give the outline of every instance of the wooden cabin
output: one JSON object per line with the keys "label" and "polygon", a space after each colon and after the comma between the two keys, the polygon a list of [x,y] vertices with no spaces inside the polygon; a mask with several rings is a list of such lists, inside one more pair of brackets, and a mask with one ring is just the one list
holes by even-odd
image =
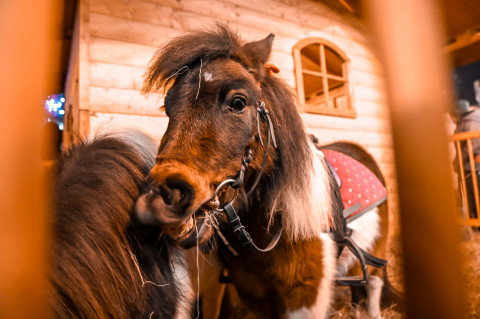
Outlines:
{"label": "wooden cabin", "polygon": [[[141,91],[144,72],[154,52],[169,40],[184,32],[211,27],[218,21],[228,24],[247,40],[259,40],[271,33],[275,34],[271,62],[281,70],[277,75],[288,83],[299,99],[299,108],[308,131],[312,133],[323,143],[343,140],[356,142],[366,148],[378,162],[386,180],[390,206],[390,232],[395,241],[399,233],[399,203],[394,149],[389,111],[393,106],[388,104],[385,65],[376,52],[378,44],[362,16],[366,4],[358,0],[266,0],[262,1],[246,0],[77,0],[77,9],[65,89],[66,108],[64,144],[67,148],[76,138],[110,125],[131,125],[139,127],[160,139],[169,121],[161,109],[163,97],[158,95],[142,96]],[[441,0],[446,35],[442,36],[444,52],[450,54],[452,66],[464,65],[478,59],[478,32],[474,27],[477,20],[478,4],[474,1]]]}
{"label": "wooden cabin", "polygon": [[[3,208],[0,242],[4,255],[0,268],[0,301],[0,318],[48,318],[46,275],[49,262],[49,214],[46,208],[46,188],[43,182],[40,159],[34,155],[41,145],[38,132],[43,119],[38,102],[49,94],[59,92],[50,88],[58,77],[58,48],[50,45],[58,39],[59,17],[67,15],[59,9],[76,2],[77,8],[65,91],[67,115],[64,139],[65,146],[105,124],[136,124],[159,138],[163,134],[167,120],[160,110],[162,97],[143,97],[140,93],[143,72],[156,49],[179,33],[211,25],[215,19],[224,21],[252,40],[260,39],[272,32],[276,34],[272,61],[282,70],[279,75],[299,93],[301,111],[308,129],[324,143],[339,139],[356,141],[363,145],[375,156],[387,178],[387,185],[391,202],[397,203],[397,183],[402,207],[403,248],[408,318],[466,318],[461,300],[463,278],[460,273],[456,231],[449,178],[436,178],[448,170],[442,113],[446,110],[446,102],[438,94],[436,84],[419,89],[405,86],[398,74],[415,79],[417,83],[438,82],[447,75],[437,54],[440,50],[430,42],[442,41],[453,65],[459,66],[479,60],[480,40],[479,24],[480,2],[476,0],[403,1],[365,0],[242,0],[63,0],[33,1],[3,0],[1,29],[14,31],[0,33],[2,73],[0,120],[2,155],[0,195]],[[370,14],[375,47],[371,44],[368,32],[358,17],[362,8]],[[309,86],[308,76],[317,77],[329,89],[322,94],[318,87]],[[388,48],[403,46],[402,53],[416,51],[403,60]],[[424,122],[408,123],[409,115],[430,119],[428,127],[421,127]],[[397,177],[395,176],[392,133],[395,133]],[[444,19],[438,19],[434,6],[443,5]],[[333,57],[333,74],[329,74],[329,65],[321,62]],[[313,56],[320,70],[308,69]],[[381,66],[374,50],[376,46],[383,57]],[[408,103],[401,99],[406,90],[410,94]],[[398,211],[395,203],[392,213],[395,218]],[[390,98],[388,105],[385,96],[388,89]],[[22,110],[22,117],[11,110]],[[438,27],[444,21],[445,31]],[[414,191],[419,196],[408,196]]]}
{"label": "wooden cabin", "polygon": [[247,0],[214,0],[204,1],[182,0],[79,0],[67,80],[65,90],[66,108],[64,144],[68,146],[75,138],[96,130],[106,125],[134,125],[140,127],[160,139],[169,121],[161,109],[164,97],[155,95],[145,97],[140,92],[146,67],[154,52],[167,41],[184,32],[212,26],[217,21],[225,22],[248,40],[259,40],[271,33],[275,34],[271,62],[281,70],[278,76],[285,80],[298,95],[300,108],[307,129],[317,137],[321,143],[344,140],[356,142],[366,147],[379,163],[387,181],[387,187],[395,217],[397,197],[392,139],[382,68],[369,41],[368,33],[362,23],[355,16],[343,14],[319,1],[302,0],[298,1],[276,0],[259,1]]}

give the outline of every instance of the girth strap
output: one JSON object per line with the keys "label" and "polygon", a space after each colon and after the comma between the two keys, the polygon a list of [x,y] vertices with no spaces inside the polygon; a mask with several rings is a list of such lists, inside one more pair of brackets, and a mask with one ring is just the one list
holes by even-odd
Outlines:
{"label": "girth strap", "polygon": [[279,222],[280,224],[275,233],[271,241],[267,247],[262,249],[255,245],[251,237],[242,224],[238,215],[231,203],[226,203],[223,207],[225,214],[233,228],[234,233],[243,246],[247,247],[254,250],[261,252],[267,252],[271,250],[275,247],[279,240],[281,236],[283,229],[283,225],[281,219],[281,214],[279,214],[280,219]]}

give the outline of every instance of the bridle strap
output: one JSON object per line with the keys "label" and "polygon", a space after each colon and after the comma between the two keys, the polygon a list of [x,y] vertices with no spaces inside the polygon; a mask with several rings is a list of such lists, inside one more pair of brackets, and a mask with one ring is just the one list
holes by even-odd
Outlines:
{"label": "bridle strap", "polygon": [[[279,224],[271,241],[266,248],[259,248],[253,241],[251,237],[242,224],[238,215],[232,204],[236,197],[235,195],[233,200],[223,205],[221,209],[217,209],[217,211],[223,211],[233,228],[234,233],[242,245],[260,252],[267,252],[273,249],[278,243],[283,231],[283,226],[281,216],[279,213]],[[273,128],[273,125],[268,111],[265,107],[265,104],[262,100],[257,107],[257,128],[260,144],[264,146],[261,135],[260,120],[262,117],[267,123],[267,143],[264,157],[259,171],[254,182],[246,194],[249,197],[258,184],[259,181],[263,173],[269,153],[271,142],[276,149],[277,145]],[[249,148],[242,159],[242,164],[237,177],[235,180],[230,180],[230,186],[238,191],[238,189],[243,183],[246,169],[252,160],[252,152]],[[216,195],[223,184],[222,183],[215,192]],[[223,182],[227,185],[226,181]]]}
{"label": "bridle strap", "polygon": [[240,218],[231,203],[226,203],[223,207],[225,213],[229,221],[233,228],[233,232],[239,240],[243,246],[261,252],[267,252],[272,250],[278,243],[280,238],[283,231],[283,226],[281,218],[281,215],[279,215],[279,221],[280,225],[277,229],[272,239],[268,245],[264,248],[259,248],[253,241],[251,237],[244,227],[241,223]]}
{"label": "bridle strap", "polygon": [[[264,145],[261,135],[260,124],[260,116],[267,122],[267,143],[264,157],[259,171],[256,177],[254,182],[246,194],[248,198],[252,194],[258,183],[264,171],[268,157],[271,143],[273,143],[274,147],[277,148],[277,145],[273,128],[269,112],[265,107],[265,104],[262,100],[257,108],[257,129],[260,143],[263,147]],[[242,159],[241,167],[234,182],[229,185],[235,189],[239,188],[242,184],[244,180],[245,172],[252,160],[252,152],[249,147],[246,152]]]}
{"label": "bridle strap", "polygon": [[260,115],[267,123],[267,143],[264,157],[261,165],[260,170],[254,182],[247,193],[247,198],[251,195],[256,187],[263,173],[269,153],[270,145],[272,141],[274,146],[277,149],[277,145],[276,141],[272,122],[270,117],[269,112],[265,107],[265,104],[262,100],[257,108],[257,129],[260,142],[261,145],[264,146],[263,141],[261,136],[260,121]]}
{"label": "bridle strap", "polygon": [[235,180],[230,186],[233,188],[239,188],[243,182],[244,180],[245,172],[252,160],[252,152],[250,148],[249,148],[246,153],[242,159],[242,164],[238,174],[238,176]]}
{"label": "bridle strap", "polygon": [[258,132],[261,145],[264,146],[261,136],[260,123],[259,117],[261,116],[267,121],[268,133],[273,142],[274,147],[277,148],[277,145],[273,128],[273,126],[268,108],[267,110],[263,101],[260,101],[258,106],[256,110],[257,112],[257,130]]}

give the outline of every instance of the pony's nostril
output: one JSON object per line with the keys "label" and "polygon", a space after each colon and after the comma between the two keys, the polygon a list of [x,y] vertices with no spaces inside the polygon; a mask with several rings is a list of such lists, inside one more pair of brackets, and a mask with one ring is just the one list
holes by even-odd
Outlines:
{"label": "pony's nostril", "polygon": [[181,204],[185,201],[186,196],[185,192],[181,189],[173,189],[172,192],[172,200],[173,202],[177,202]]}
{"label": "pony's nostril", "polygon": [[169,178],[166,183],[167,187],[171,189],[172,201],[173,203],[185,208],[189,206],[193,202],[195,195],[195,191],[193,187],[189,183],[184,180],[176,178]]}
{"label": "pony's nostril", "polygon": [[195,191],[193,187],[186,181],[182,179],[178,178],[167,178],[164,184],[158,185],[149,189],[148,193],[151,198],[158,196],[162,197],[163,201],[166,205],[172,206],[176,209],[184,209],[191,205],[195,197]]}

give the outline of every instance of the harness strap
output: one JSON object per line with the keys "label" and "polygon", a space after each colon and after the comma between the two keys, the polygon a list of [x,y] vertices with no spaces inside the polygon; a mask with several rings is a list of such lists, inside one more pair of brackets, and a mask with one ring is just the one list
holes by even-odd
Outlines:
{"label": "harness strap", "polygon": [[242,224],[238,215],[231,203],[226,203],[223,207],[225,214],[227,217],[234,230],[234,233],[243,246],[247,247],[254,250],[261,252],[267,252],[272,250],[277,244],[281,236],[283,229],[283,225],[281,219],[281,214],[279,221],[280,225],[277,229],[272,239],[268,245],[263,249],[256,246],[251,237]]}
{"label": "harness strap", "polygon": [[363,286],[368,285],[369,281],[366,266],[369,265],[378,268],[383,268],[387,266],[387,261],[374,256],[370,254],[356,245],[351,236],[353,231],[348,227],[342,239],[334,238],[338,246],[338,252],[337,257],[338,259],[346,246],[355,256],[359,260],[360,264],[363,274],[363,276],[353,277],[340,277],[336,279],[336,286]]}
{"label": "harness strap", "polygon": [[326,163],[329,169],[333,176],[338,187],[341,188],[342,184],[342,183],[337,171],[335,170],[333,166],[328,160],[325,156],[323,152],[320,149],[319,152],[321,152],[322,156],[322,157]]}
{"label": "harness strap", "polygon": [[356,278],[352,278],[346,277],[336,279],[336,284],[339,286],[363,286],[368,285],[369,281],[368,278],[368,274],[365,260],[364,256],[361,251],[361,250],[352,239],[348,235],[344,238],[345,240],[345,246],[348,247],[351,252],[359,259],[363,275],[363,277]]}
{"label": "harness strap", "polygon": [[[215,191],[209,203],[211,203],[211,208],[219,212],[224,212],[226,216],[233,228],[234,233],[242,245],[260,252],[267,252],[273,249],[277,244],[283,231],[283,227],[280,213],[279,215],[279,225],[271,241],[267,247],[262,249],[256,246],[249,234],[241,223],[240,219],[232,204],[235,200],[238,193],[238,188],[243,184],[244,180],[245,172],[252,160],[252,152],[249,148],[242,159],[242,164],[236,179],[229,179],[222,182]],[[259,171],[252,185],[246,194],[249,197],[257,185],[263,173],[268,158],[271,142],[276,149],[277,147],[273,126],[268,110],[265,108],[265,102],[260,101],[256,110],[257,128],[260,144],[264,146],[261,133],[260,124],[260,119],[263,118],[267,124],[267,143],[264,157]],[[229,202],[223,205],[222,208],[218,208],[218,201],[216,197],[218,193],[224,186],[229,184],[236,192],[233,199]],[[223,241],[235,256],[238,254],[229,244],[225,237],[221,233],[218,227],[215,228]]]}
{"label": "harness strap", "polygon": [[377,268],[381,268],[386,266],[387,265],[387,261],[374,256],[370,254],[362,249],[360,249],[361,252],[365,259],[365,262],[369,265]]}

